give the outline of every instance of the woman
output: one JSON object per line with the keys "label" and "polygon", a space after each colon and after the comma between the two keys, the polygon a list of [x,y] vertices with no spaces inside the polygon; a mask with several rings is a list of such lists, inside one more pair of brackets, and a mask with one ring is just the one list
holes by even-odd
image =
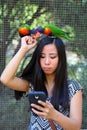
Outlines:
{"label": "woman", "polygon": [[[22,44],[20,49],[7,66],[3,72],[1,76],[1,82],[10,88],[14,90],[20,91],[24,91],[26,92],[31,91],[31,83],[32,85],[34,90],[39,91],[44,91],[48,97],[46,102],[38,101],[40,105],[32,104],[31,105],[32,109],[31,114],[30,124],[28,129],[31,130],[52,130],[49,120],[52,120],[57,130],[80,130],[81,126],[82,118],[82,94],[81,87],[78,83],[73,80],[68,80],[67,77],[67,67],[65,49],[64,45],[61,39],[59,38],[54,38],[47,36],[42,39],[39,43],[30,36],[26,36],[24,37],[23,37],[21,42]],[[15,74],[21,61],[26,53],[36,46],[37,44],[37,46],[34,52],[31,60],[19,78],[15,76]]]}

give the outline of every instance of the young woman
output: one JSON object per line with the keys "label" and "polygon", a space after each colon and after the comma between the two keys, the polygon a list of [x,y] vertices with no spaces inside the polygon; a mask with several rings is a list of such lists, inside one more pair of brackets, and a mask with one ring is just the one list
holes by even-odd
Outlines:
{"label": "young woman", "polygon": [[[26,92],[31,91],[31,83],[32,85],[34,90],[39,91],[44,91],[48,97],[46,102],[40,101],[37,102],[41,105],[31,104],[32,109],[31,113],[30,124],[28,130],[52,130],[49,120],[52,120],[57,130],[80,130],[82,121],[82,88],[79,83],[73,80],[68,80],[67,75],[67,67],[65,49],[64,45],[61,39],[59,38],[54,38],[47,36],[42,39],[39,43],[30,36],[25,36],[24,38],[23,36],[21,43],[21,47],[17,53],[6,67],[1,76],[1,82],[10,88],[14,90]],[[31,59],[31,60],[19,78],[15,76],[15,74],[21,61],[26,53],[31,50],[31,49],[36,46],[35,50]]]}

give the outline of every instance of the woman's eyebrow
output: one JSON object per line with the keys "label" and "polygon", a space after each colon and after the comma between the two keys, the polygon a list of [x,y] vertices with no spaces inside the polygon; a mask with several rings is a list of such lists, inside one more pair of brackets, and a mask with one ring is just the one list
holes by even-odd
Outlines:
{"label": "woman's eyebrow", "polygon": [[51,55],[57,55],[57,53],[53,52],[55,53],[48,53]]}
{"label": "woman's eyebrow", "polygon": [[[52,55],[56,55],[58,54],[54,52],[52,52],[48,54]],[[46,54],[42,52],[41,54],[45,55]]]}

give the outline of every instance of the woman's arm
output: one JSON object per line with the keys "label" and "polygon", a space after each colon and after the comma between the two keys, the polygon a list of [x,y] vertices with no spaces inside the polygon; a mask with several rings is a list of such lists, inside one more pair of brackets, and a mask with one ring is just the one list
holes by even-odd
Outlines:
{"label": "woman's arm", "polygon": [[82,119],[82,92],[80,91],[78,91],[73,97],[70,104],[70,117],[67,117],[60,113],[61,112],[56,111],[54,116],[53,119],[55,121],[62,127],[65,129],[63,130],[80,130],[81,129]]}
{"label": "woman's arm", "polygon": [[15,75],[15,74],[17,71],[18,67],[24,56],[27,52],[28,51],[33,48],[36,44],[36,42],[35,40],[33,44],[31,44],[33,40],[31,37],[27,36],[26,36],[22,38],[21,43],[22,44],[20,49],[19,50],[9,63],[4,70],[0,78],[1,82],[5,85],[12,89],[22,91],[29,91],[29,83],[27,81],[20,78],[17,78]]}

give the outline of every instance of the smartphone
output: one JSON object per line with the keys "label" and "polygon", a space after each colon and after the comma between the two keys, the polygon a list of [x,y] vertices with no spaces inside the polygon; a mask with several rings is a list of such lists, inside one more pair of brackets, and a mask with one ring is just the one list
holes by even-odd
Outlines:
{"label": "smartphone", "polygon": [[46,98],[47,98],[45,93],[42,91],[32,91],[27,94],[28,95],[28,99],[30,104],[33,103],[39,105],[41,104],[38,104],[38,100],[40,100],[44,102],[46,102]]}

